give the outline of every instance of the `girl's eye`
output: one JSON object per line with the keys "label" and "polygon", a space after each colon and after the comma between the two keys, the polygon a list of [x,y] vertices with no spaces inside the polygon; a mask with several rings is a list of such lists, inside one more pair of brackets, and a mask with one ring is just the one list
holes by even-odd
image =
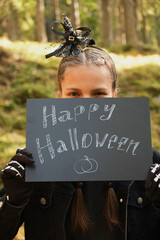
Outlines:
{"label": "girl's eye", "polygon": [[79,93],[77,92],[72,92],[68,93],[68,96],[72,96],[75,97],[79,96]]}
{"label": "girl's eye", "polygon": [[95,92],[95,94],[93,95],[98,96],[104,96],[109,95],[105,92]]}

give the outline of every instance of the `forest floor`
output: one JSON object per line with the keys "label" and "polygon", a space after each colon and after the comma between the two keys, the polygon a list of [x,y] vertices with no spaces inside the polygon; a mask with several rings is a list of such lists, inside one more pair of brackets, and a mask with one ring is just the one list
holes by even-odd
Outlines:
{"label": "forest floor", "polygon": [[[26,105],[26,98],[52,98],[56,97],[57,86],[56,79],[57,70],[60,59],[54,58],[45,59],[45,54],[53,48],[49,44],[42,44],[34,42],[11,42],[6,39],[0,39],[0,170],[8,162],[18,147],[25,147],[25,143]],[[137,51],[132,51],[119,54],[111,53],[110,54],[114,61],[118,72],[119,85],[118,87],[119,97],[149,97],[150,101],[151,124],[152,144],[157,150],[160,150],[160,70],[160,56],[158,52],[151,52],[143,54]],[[24,239],[23,234],[23,229],[22,227],[18,235],[15,239],[18,240]]]}

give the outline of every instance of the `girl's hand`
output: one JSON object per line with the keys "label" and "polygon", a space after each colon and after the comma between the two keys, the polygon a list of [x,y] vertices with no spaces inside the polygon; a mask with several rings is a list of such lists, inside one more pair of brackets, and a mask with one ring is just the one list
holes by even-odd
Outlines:
{"label": "girl's hand", "polygon": [[34,163],[33,159],[32,158],[32,154],[30,153],[25,149],[17,149],[15,157],[14,155],[8,164],[7,164],[1,172],[1,175],[4,186],[5,191],[7,198],[8,203],[15,206],[21,206],[27,204],[29,197],[32,192],[32,184],[30,183],[26,183],[25,180],[25,164],[29,165]]}

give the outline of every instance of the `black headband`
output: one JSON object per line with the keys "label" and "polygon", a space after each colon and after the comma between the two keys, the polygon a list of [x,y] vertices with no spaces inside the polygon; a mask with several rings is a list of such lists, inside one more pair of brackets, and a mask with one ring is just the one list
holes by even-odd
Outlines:
{"label": "black headband", "polygon": [[[63,42],[52,52],[46,55],[45,54],[46,58],[48,58],[52,56],[61,57],[67,57],[71,55],[76,55],[81,52],[82,52],[84,48],[89,47],[93,47],[102,50],[102,49],[93,46],[95,43],[95,41],[91,38],[88,37],[91,31],[91,29],[87,27],[81,27],[74,30],[71,23],[68,18],[64,15],[63,14],[64,23],[57,21],[52,22],[52,25],[51,30],[56,34],[63,37],[62,40]],[[59,32],[54,29],[53,26],[53,25],[57,23],[60,23],[63,27],[65,31],[63,34],[63,32]]]}

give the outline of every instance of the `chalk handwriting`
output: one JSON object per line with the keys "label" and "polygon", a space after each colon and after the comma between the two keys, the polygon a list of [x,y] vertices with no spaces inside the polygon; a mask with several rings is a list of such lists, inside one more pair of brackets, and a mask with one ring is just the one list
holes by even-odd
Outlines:
{"label": "chalk handwriting", "polygon": [[99,140],[99,134],[97,133],[95,133],[96,139],[96,149],[98,147],[102,147],[104,144],[109,134],[108,133],[104,135],[104,136],[101,142]]}
{"label": "chalk handwriting", "polygon": [[44,159],[42,153],[42,151],[41,150],[45,148],[47,148],[49,152],[51,158],[52,160],[55,156],[54,147],[53,149],[52,143],[50,138],[50,134],[48,134],[47,133],[46,138],[47,145],[41,147],[40,144],[39,138],[36,138],[37,149],[40,162],[42,164],[44,163]]}
{"label": "chalk handwriting", "polygon": [[99,109],[99,105],[97,104],[91,104],[89,108],[88,116],[88,120],[90,120],[91,112],[93,113],[94,112],[98,110]]}
{"label": "chalk handwriting", "polygon": [[45,105],[43,108],[43,128],[47,128],[47,119],[50,115],[52,119],[52,123],[53,127],[57,122],[56,115],[56,109],[54,105],[52,105],[52,113],[48,115],[46,114],[47,108]]}
{"label": "chalk handwriting", "polygon": [[99,118],[104,121],[107,120],[109,120],[111,117],[114,110],[116,106],[115,104],[112,104],[111,108],[109,110],[109,106],[107,105],[104,106],[104,110],[105,112],[109,112],[109,114],[107,118],[105,118],[105,115],[103,115]]}
{"label": "chalk handwriting", "polygon": [[132,153],[132,155],[136,155],[135,152],[136,149],[140,143],[141,142],[134,142],[134,140],[131,140],[129,143],[128,147],[126,151],[127,153],[130,148],[132,144],[133,145],[134,145]]}
{"label": "chalk handwriting", "polygon": [[72,129],[68,129],[68,133],[67,138],[65,141],[61,139],[57,140],[52,135],[52,140],[50,134],[45,135],[45,138],[46,144],[43,146],[40,145],[40,139],[36,137],[36,143],[38,155],[41,164],[45,163],[44,162],[44,158],[42,152],[43,150],[48,151],[51,159],[55,158],[56,154],[62,154],[63,152],[67,152],[68,150],[72,151],[76,151],[80,149],[87,149],[91,147],[102,148],[102,147],[107,151],[108,151],[112,149],[115,151],[122,151],[126,154],[127,153],[131,155],[136,155],[136,151],[139,145],[140,145],[140,141],[136,141],[127,137],[120,137],[114,134],[112,135],[108,133],[104,133],[100,140],[100,134],[98,133],[84,133],[84,134],[77,131],[77,127]]}
{"label": "chalk handwriting", "polygon": [[[89,133],[85,133],[87,134],[83,134],[82,139],[82,148],[87,148],[91,145],[92,141],[92,135]],[[87,137],[89,140],[87,144]]]}
{"label": "chalk handwriting", "polygon": [[56,142],[61,144],[60,145],[58,149],[57,150],[58,153],[61,153],[65,151],[69,151],[68,150],[64,142],[65,141],[60,140]]}
{"label": "chalk handwriting", "polygon": [[88,157],[89,156],[84,155],[84,158],[79,160],[75,161],[74,165],[74,169],[77,174],[93,173],[97,171],[98,169],[98,165],[97,161],[93,159]]}
{"label": "chalk handwriting", "polygon": [[66,122],[67,120],[71,120],[74,118],[71,118],[71,113],[68,111],[60,111],[60,113],[65,113],[57,119],[61,122]]}
{"label": "chalk handwriting", "polygon": [[44,162],[44,159],[41,151],[39,138],[36,138],[36,142],[38,154],[39,159],[41,164],[45,163]]}
{"label": "chalk handwriting", "polygon": [[85,107],[81,105],[77,106],[74,108],[74,117],[75,123],[77,120],[77,116],[78,116],[85,112]]}
{"label": "chalk handwriting", "polygon": [[114,143],[118,141],[118,137],[116,135],[112,135],[109,141],[108,148],[109,149],[114,148],[114,146],[111,146],[112,141]]}
{"label": "chalk handwriting", "polygon": [[[116,106],[117,105],[113,104],[110,106],[108,105],[100,106],[97,104],[91,104],[87,107],[89,108],[82,106],[84,105],[79,105],[73,108],[72,111],[67,110],[59,111],[56,110],[56,106],[55,105],[51,105],[51,113],[49,114],[46,113],[49,112],[49,111],[46,106],[43,106],[43,128],[47,128],[48,124],[48,120],[50,116],[51,120],[52,126],[54,126],[59,122],[63,123],[67,121],[72,121],[77,122],[83,114],[86,118],[86,120],[90,121],[91,119],[91,115],[93,119],[96,115],[101,121],[106,121],[110,119],[113,114],[114,111]],[[98,111],[98,110],[100,111],[99,114],[94,115],[94,113]],[[102,115],[100,114],[102,111],[105,112],[105,116],[104,114]]]}

